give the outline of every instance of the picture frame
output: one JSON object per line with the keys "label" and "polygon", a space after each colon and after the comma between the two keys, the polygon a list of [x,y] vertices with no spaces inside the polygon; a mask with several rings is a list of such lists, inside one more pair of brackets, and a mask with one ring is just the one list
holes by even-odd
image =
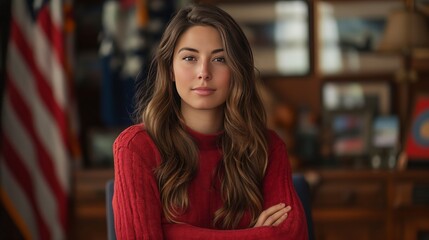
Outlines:
{"label": "picture frame", "polygon": [[379,116],[374,118],[372,126],[372,141],[371,143],[373,148],[378,149],[397,149],[400,141],[400,125],[398,116],[391,115],[389,116]]}
{"label": "picture frame", "polygon": [[362,157],[368,155],[370,151],[370,146],[372,130],[372,118],[371,109],[367,108],[360,108],[362,109],[346,110],[337,110],[325,112],[325,117],[324,121],[325,130],[329,136],[328,140],[331,147],[331,153],[336,158]]}
{"label": "picture frame", "polygon": [[398,162],[398,155],[400,147],[400,126],[399,117],[396,115],[391,115],[389,116],[378,116],[373,118],[372,124],[371,145],[370,156],[369,156],[372,168],[375,169],[385,168],[386,169],[393,169],[397,166]]}
{"label": "picture frame", "polygon": [[429,163],[429,94],[419,94],[415,99],[415,101],[408,130],[407,137],[405,145],[405,150],[408,160],[408,162],[412,161],[419,162],[425,162]]}

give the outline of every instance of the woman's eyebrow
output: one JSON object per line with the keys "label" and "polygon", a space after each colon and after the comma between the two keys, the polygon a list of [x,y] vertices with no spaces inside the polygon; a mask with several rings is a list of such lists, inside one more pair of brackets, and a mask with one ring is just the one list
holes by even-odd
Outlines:
{"label": "woman's eyebrow", "polygon": [[[189,51],[198,53],[199,51],[196,49],[188,47],[184,47],[180,49],[179,49],[178,53],[179,53],[183,51]],[[212,54],[217,53],[224,51],[224,49],[222,48],[218,48],[220,49],[216,49],[211,52]]]}
{"label": "woman's eyebrow", "polygon": [[181,51],[185,51],[198,52],[196,53],[200,52],[196,49],[188,47],[184,47],[180,49],[179,49],[178,53],[183,52]]}
{"label": "woman's eyebrow", "polygon": [[220,49],[216,49],[212,51],[212,54],[219,53],[219,52],[223,52],[225,50],[222,48],[218,48]]}

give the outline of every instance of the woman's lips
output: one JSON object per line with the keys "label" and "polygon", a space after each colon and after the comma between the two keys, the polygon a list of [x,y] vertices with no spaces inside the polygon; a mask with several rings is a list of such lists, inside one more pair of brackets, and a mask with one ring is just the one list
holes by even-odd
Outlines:
{"label": "woman's lips", "polygon": [[215,89],[206,87],[196,87],[198,88],[193,88],[192,91],[198,95],[203,96],[205,96],[213,94],[215,91]]}

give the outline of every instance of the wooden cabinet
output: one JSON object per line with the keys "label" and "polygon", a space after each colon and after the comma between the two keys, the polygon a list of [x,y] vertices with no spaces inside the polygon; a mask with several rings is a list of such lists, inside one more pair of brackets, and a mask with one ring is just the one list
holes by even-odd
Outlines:
{"label": "wooden cabinet", "polygon": [[390,171],[355,170],[322,170],[315,172],[319,178],[313,189],[313,214],[316,239],[321,240],[327,239],[332,240],[340,239],[353,240],[377,239],[396,240],[409,240],[426,239],[429,235],[429,171],[406,171],[402,172]]}

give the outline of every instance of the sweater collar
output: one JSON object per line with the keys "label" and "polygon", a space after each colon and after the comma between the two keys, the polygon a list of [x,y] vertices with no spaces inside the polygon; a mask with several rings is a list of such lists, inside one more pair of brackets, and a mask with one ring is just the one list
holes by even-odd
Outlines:
{"label": "sweater collar", "polygon": [[220,148],[220,143],[219,141],[221,136],[224,132],[223,130],[212,134],[206,134],[198,132],[186,126],[186,130],[195,141],[196,142],[199,149],[202,150],[216,149]]}

